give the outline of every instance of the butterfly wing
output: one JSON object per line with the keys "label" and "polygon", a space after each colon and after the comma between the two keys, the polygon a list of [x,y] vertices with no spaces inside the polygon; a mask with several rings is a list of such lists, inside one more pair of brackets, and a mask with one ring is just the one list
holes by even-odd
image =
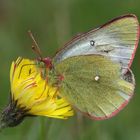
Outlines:
{"label": "butterfly wing", "polygon": [[121,65],[123,69],[123,73],[125,73],[129,67],[130,67],[134,57],[136,49],[138,45],[139,37],[139,30],[140,32],[138,20],[135,15],[126,15],[121,17],[114,19],[111,21],[94,30],[92,30],[73,39],[68,43],[66,44],[64,48],[59,51],[58,52],[54,58],[54,63],[59,63],[63,60],[70,57],[79,55],[98,54],[106,56],[115,62],[121,63]]}
{"label": "butterfly wing", "polygon": [[55,65],[55,69],[57,74],[59,75],[59,74],[63,75],[64,79],[61,84],[60,89],[60,95],[67,99],[73,106],[90,117],[97,120],[101,120],[109,118],[115,115],[123,108],[124,108],[132,96],[133,95],[135,79],[134,81],[133,73],[130,70],[129,72],[128,70],[126,74],[121,74],[121,67],[119,63],[112,62],[111,60],[104,56],[98,55],[87,55],[83,56],[77,56],[68,58]]}

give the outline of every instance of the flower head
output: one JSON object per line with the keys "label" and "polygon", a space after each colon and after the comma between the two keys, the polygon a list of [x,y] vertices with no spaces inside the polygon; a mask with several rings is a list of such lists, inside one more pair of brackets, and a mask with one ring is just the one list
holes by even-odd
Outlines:
{"label": "flower head", "polygon": [[[48,83],[47,77],[47,73],[48,71],[46,67],[41,64],[42,62],[26,59],[20,57],[16,60],[17,61],[12,63],[10,73],[11,94],[10,102],[7,107],[6,107],[2,113],[1,120],[1,127],[10,126],[15,126],[19,124],[26,116],[30,116],[34,115],[45,116],[64,119],[68,117],[73,115],[73,111],[69,103],[63,98],[59,96],[59,92],[58,87],[54,86],[53,85]],[[43,73],[44,71],[46,77],[47,78],[44,78]]]}

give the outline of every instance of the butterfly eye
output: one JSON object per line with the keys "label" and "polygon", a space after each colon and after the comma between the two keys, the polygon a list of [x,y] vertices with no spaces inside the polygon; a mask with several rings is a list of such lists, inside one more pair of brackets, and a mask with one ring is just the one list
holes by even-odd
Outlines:
{"label": "butterfly eye", "polygon": [[90,43],[91,46],[94,46],[95,45],[95,41],[91,40]]}
{"label": "butterfly eye", "polygon": [[43,58],[42,62],[43,61],[46,65],[47,68],[52,69],[53,65],[52,67],[52,60],[48,57],[44,58]]}

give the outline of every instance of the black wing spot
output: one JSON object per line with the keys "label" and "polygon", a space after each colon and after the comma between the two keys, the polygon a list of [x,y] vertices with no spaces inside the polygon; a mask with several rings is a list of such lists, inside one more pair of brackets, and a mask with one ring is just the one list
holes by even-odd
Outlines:
{"label": "black wing spot", "polygon": [[101,52],[108,53],[114,50],[113,48],[109,49],[105,49],[101,50]]}
{"label": "black wing spot", "polygon": [[95,41],[93,40],[91,40],[90,43],[91,46],[94,46],[95,45]]}
{"label": "black wing spot", "polygon": [[103,50],[103,52],[108,53],[111,51],[109,50]]}

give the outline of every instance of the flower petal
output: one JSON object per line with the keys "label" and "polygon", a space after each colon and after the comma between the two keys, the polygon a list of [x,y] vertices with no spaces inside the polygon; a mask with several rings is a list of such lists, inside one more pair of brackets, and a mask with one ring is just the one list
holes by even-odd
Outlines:
{"label": "flower petal", "polygon": [[63,119],[73,115],[73,111],[71,106],[64,98],[60,97],[59,96],[59,92],[57,87],[54,87],[49,84],[41,75],[43,71],[47,71],[45,67],[41,68],[37,65],[40,63],[29,59],[24,59],[20,57],[16,60],[17,61],[12,63],[10,72],[11,92],[14,101],[17,101],[17,106],[20,108],[24,108],[28,109],[28,110],[27,114],[34,115],[38,115],[51,117],[58,118],[63,118]]}

